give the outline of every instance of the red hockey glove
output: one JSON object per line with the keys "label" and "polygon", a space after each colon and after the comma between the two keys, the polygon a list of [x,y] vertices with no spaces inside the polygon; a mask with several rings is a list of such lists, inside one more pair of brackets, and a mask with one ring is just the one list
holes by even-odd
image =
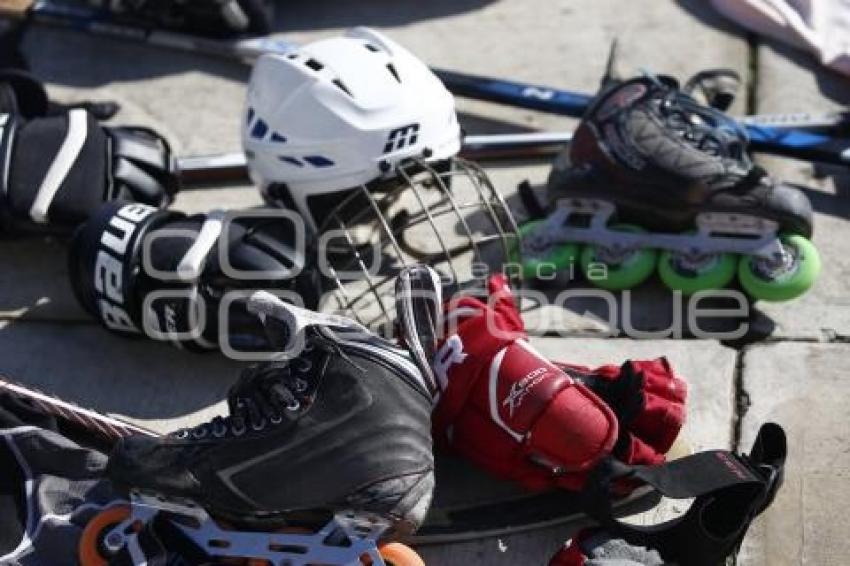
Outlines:
{"label": "red hockey glove", "polygon": [[[659,463],[681,426],[685,386],[673,375],[665,361],[629,362],[621,368],[606,366],[594,372],[578,366],[561,365],[567,372],[538,353],[526,340],[524,327],[505,279],[498,274],[488,281],[489,294],[488,303],[472,297],[465,297],[446,305],[446,332],[433,364],[441,390],[433,417],[435,439],[501,477],[518,481],[535,490],[556,486],[576,490],[582,487],[587,472],[612,452],[627,463],[644,464]],[[639,434],[634,436],[625,425],[635,426]]]}
{"label": "red hockey glove", "polygon": [[568,374],[588,387],[603,399],[616,414],[622,431],[614,452],[615,456],[627,463],[638,464],[657,464],[664,461],[664,454],[669,450],[684,424],[687,383],[675,375],[666,358],[662,357],[654,360],[626,361],[622,366],[606,365],[594,369],[560,362],[554,362]]}

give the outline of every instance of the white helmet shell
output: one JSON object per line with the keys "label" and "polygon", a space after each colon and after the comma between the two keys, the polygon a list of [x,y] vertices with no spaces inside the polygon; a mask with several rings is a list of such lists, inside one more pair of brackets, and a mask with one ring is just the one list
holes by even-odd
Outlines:
{"label": "white helmet shell", "polygon": [[281,205],[268,190],[273,184],[285,184],[297,207],[309,216],[306,200],[311,195],[333,192],[362,185],[384,176],[392,176],[398,162],[415,156],[431,161],[450,158],[459,152],[461,135],[453,98],[439,79],[414,55],[376,31],[362,27],[349,30],[344,36],[317,41],[285,54],[267,54],[259,58],[252,73],[246,101],[242,138],[252,180],[259,186],[267,201]]}

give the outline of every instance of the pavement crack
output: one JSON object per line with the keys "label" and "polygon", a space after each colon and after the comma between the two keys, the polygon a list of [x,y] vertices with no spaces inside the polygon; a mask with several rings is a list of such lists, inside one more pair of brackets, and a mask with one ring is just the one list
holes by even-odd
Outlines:
{"label": "pavement crack", "polygon": [[731,447],[737,453],[740,449],[740,444],[742,433],[742,427],[743,419],[751,404],[749,393],[746,391],[744,383],[744,372],[745,358],[747,351],[746,347],[736,351],[736,360],[733,378],[734,396],[734,400]]}

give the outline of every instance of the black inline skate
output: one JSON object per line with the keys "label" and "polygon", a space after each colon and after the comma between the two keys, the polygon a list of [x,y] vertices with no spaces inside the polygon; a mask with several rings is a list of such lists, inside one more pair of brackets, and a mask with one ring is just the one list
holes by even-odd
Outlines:
{"label": "black inline skate", "polygon": [[725,288],[737,274],[743,289],[756,300],[781,301],[793,299],[808,290],[819,273],[820,261],[812,242],[812,212],[810,202],[799,189],[772,181],[747,155],[747,134],[730,118],[715,109],[699,105],[669,77],[646,76],[622,82],[603,90],[586,113],[569,148],[556,160],[548,181],[549,215],[524,226],[522,251],[525,276],[533,278],[579,265],[586,278],[599,287],[617,291],[639,285],[657,269],[665,286],[688,295],[701,290]]}
{"label": "black inline skate", "polygon": [[262,317],[271,335],[288,351],[300,343],[302,351],[290,360],[264,362],[247,370],[228,394],[229,415],[159,438],[138,436],[120,440],[111,455],[107,472],[116,486],[129,489],[130,504],[109,509],[88,525],[80,560],[86,566],[128,550],[132,554],[139,525],[149,524],[156,516],[163,517],[206,556],[229,563],[307,565],[389,564],[411,566],[423,564],[416,553],[400,543],[378,544],[411,533],[421,524],[430,504],[435,480],[430,431],[430,398],[423,377],[406,352],[371,334],[349,319],[315,313],[287,305],[269,293],[257,292],[248,305]]}

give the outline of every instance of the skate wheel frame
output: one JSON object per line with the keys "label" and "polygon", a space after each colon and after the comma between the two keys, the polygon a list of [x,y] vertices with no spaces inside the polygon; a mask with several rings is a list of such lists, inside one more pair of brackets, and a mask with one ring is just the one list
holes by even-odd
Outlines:
{"label": "skate wheel frame", "polygon": [[109,557],[104,546],[103,537],[115,527],[128,519],[131,513],[129,504],[120,504],[102,510],[90,520],[84,529],[78,545],[78,560],[82,566],[107,566],[109,562]]}
{"label": "skate wheel frame", "polygon": [[[587,246],[581,251],[580,262],[583,273],[588,281],[601,288],[613,291],[628,289],[639,285],[651,276],[655,269],[657,254],[655,250],[647,248],[627,250],[615,262],[606,258],[606,249],[595,246]],[[612,225],[611,230],[632,233],[645,233],[643,229],[637,226],[625,224]],[[598,274],[594,273],[598,267],[602,273]]]}
{"label": "skate wheel frame", "polygon": [[159,514],[164,513],[171,525],[209,557],[226,562],[232,560],[255,565],[274,564],[288,564],[292,566],[305,566],[309,564],[378,564],[385,563],[381,549],[385,549],[390,564],[397,566],[422,566],[422,561],[415,552],[406,547],[400,549],[394,544],[378,547],[377,542],[393,525],[383,516],[357,511],[340,511],[329,517],[327,522],[306,528],[298,525],[285,525],[277,532],[238,529],[211,516],[204,508],[189,500],[170,499],[159,495],[130,490],[131,505],[117,505],[102,511],[91,520],[84,530],[78,549],[78,555],[82,566],[105,566],[110,558],[122,548],[131,548],[138,543],[136,537],[139,526],[147,524]]}
{"label": "skate wheel frame", "polygon": [[544,253],[537,255],[533,251],[523,250],[522,240],[527,237],[530,239],[535,237],[534,231],[543,227],[546,220],[534,220],[523,225],[519,228],[520,242],[517,249],[512,250],[511,261],[522,263],[523,278],[533,279],[559,271],[569,269],[575,262],[579,254],[579,245],[572,243],[558,243],[546,248]]}
{"label": "skate wheel frame", "polygon": [[742,287],[752,296],[757,299],[779,302],[793,299],[803,294],[812,286],[820,271],[821,265],[820,257],[814,245],[805,237],[798,235],[781,235],[780,240],[784,248],[793,254],[793,261],[787,269],[783,269],[769,276],[765,276],[758,267],[758,259],[751,257],[741,257],[738,268],[738,274]]}

